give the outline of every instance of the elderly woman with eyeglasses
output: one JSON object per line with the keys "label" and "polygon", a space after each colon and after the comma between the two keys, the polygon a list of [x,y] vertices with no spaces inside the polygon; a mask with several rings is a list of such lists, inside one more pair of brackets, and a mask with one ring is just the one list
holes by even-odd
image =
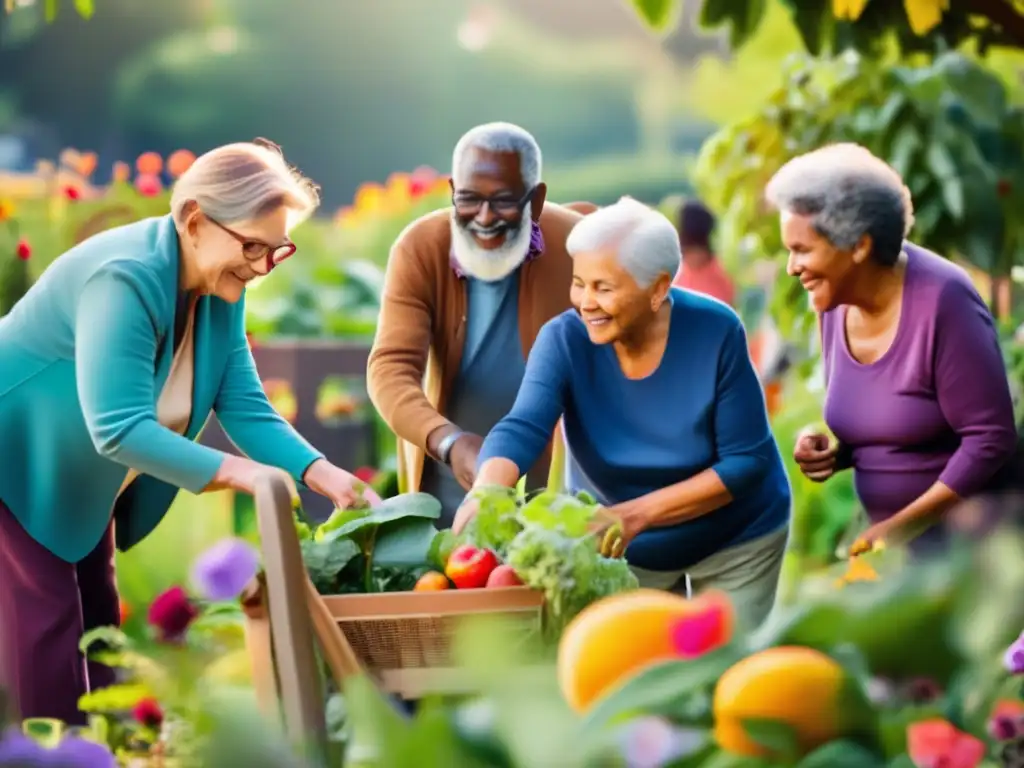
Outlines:
{"label": "elderly woman with eyeglasses", "polygon": [[[263,392],[245,335],[244,293],[251,280],[268,274],[296,251],[288,230],[318,206],[317,188],[288,165],[276,145],[260,140],[220,147],[198,158],[173,189],[170,215],[144,220],[96,235],[61,255],[9,314],[0,319],[0,431],[4,444],[0,483],[0,689],[8,688],[22,717],[54,717],[69,723],[85,722],[76,704],[82,693],[113,682],[109,668],[83,663],[77,644],[85,629],[119,623],[119,603],[113,568],[114,546],[128,550],[155,529],[181,487],[195,494],[224,489],[253,493],[255,478],[272,466],[343,506],[354,500],[355,477],[330,463],[279,417]],[[212,411],[247,458],[224,454],[195,442]]]}
{"label": "elderly woman with eyeglasses", "polygon": [[964,270],[938,255],[906,240],[914,219],[910,193],[895,170],[861,146],[840,143],[797,157],[781,168],[768,185],[767,198],[781,213],[781,235],[789,253],[788,272],[802,283],[819,318],[826,385],[824,419],[837,440],[811,429],[799,437],[793,456],[809,479],[822,482],[841,470],[853,468],[857,495],[873,524],[862,538],[862,547],[877,541],[904,543],[912,540],[917,550],[943,544],[945,516],[964,499],[1005,489],[1013,482],[1012,460],[1017,440],[1011,396],[993,317]]}
{"label": "elderly woman with eyeglasses", "polygon": [[[587,215],[570,233],[566,247],[573,260],[572,309],[546,323],[530,353],[525,375],[512,411],[488,434],[480,453],[476,486],[513,486],[540,453],[561,417],[569,453],[571,490],[588,490],[604,505],[609,523],[618,524],[623,552],[644,586],[687,593],[714,587],[730,592],[741,618],[749,629],[761,623],[772,607],[788,535],[791,492],[780,455],[769,428],[763,393],[748,354],[744,331],[736,313],[718,300],[671,286],[682,259],[676,229],[663,215],[629,198]],[[461,530],[477,511],[471,499],[462,505],[453,528]]]}

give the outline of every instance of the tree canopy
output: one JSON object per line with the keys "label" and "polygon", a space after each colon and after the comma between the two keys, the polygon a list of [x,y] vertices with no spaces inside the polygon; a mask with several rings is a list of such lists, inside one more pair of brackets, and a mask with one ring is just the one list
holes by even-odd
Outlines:
{"label": "tree canopy", "polygon": [[[937,53],[971,42],[982,53],[992,46],[1024,49],[1024,2],[1019,0],[847,0],[779,0],[787,8],[807,50],[814,55],[852,48],[865,53],[877,53],[895,41],[902,53]],[[701,25],[709,29],[729,28],[731,44],[736,47],[745,43],[763,20],[769,0],[703,0],[700,16]],[[642,20],[658,33],[667,34],[679,23],[684,0],[629,0]]]}

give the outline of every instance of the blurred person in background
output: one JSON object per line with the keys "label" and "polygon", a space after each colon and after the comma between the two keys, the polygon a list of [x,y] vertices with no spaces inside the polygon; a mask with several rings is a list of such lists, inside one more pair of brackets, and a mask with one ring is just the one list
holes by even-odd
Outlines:
{"label": "blurred person in background", "polygon": [[[356,499],[354,476],[330,463],[275,412],[263,391],[245,335],[244,294],[249,281],[264,276],[296,252],[287,232],[318,207],[318,189],[288,165],[275,145],[262,140],[220,147],[200,157],[174,186],[169,215],[140,221],[91,237],[56,259],[9,314],[0,319],[0,429],[6,448],[0,471],[0,687],[11,690],[22,718],[47,717],[84,725],[77,701],[85,692],[114,682],[110,668],[84,661],[77,647],[84,630],[120,623],[113,550],[133,547],[157,527],[181,487],[195,494],[225,489],[252,494],[257,477],[275,467],[342,507]],[[195,442],[212,411],[247,458],[225,454]]]}
{"label": "blurred person in background", "polygon": [[[477,459],[484,435],[510,410],[523,376],[526,358],[543,324],[568,308],[573,265],[565,250],[566,237],[582,215],[546,200],[541,150],[530,133],[507,122],[477,126],[462,137],[454,148],[452,170],[452,207],[430,213],[409,225],[396,240],[389,257],[377,331],[368,364],[368,390],[374,405],[397,436],[400,482],[404,491],[424,490],[441,500],[443,512],[438,526],[447,527],[475,478]],[[534,487],[546,484],[550,449],[538,453],[529,479]]]}
{"label": "blurred person in background", "polygon": [[682,266],[675,278],[674,285],[713,297],[731,306],[735,306],[735,285],[719,261],[711,245],[711,240],[715,226],[715,218],[708,208],[698,201],[687,201],[682,205],[679,215],[678,233],[682,252]]}
{"label": "blurred person in background", "polygon": [[789,252],[788,273],[802,282],[819,317],[826,390],[824,418],[835,439],[812,429],[800,435],[793,455],[806,476],[821,483],[843,469],[853,468],[857,495],[872,523],[859,544],[912,542],[920,550],[943,543],[947,514],[963,500],[1008,488],[1017,439],[1010,391],[993,317],[964,270],[944,258],[906,240],[914,220],[910,192],[895,170],[861,146],[840,143],[795,158],[778,171],[767,187],[767,199],[780,211],[782,238]]}
{"label": "blurred person in background", "polygon": [[[738,315],[723,303],[670,285],[682,259],[676,230],[665,216],[634,200],[625,198],[582,219],[569,237],[567,248],[573,260],[572,308],[545,324],[531,352],[522,385],[511,412],[489,433],[480,452],[476,486],[514,486],[542,450],[556,422],[563,417],[565,439],[571,454],[570,490],[588,490],[603,506],[607,525],[618,527],[618,543],[612,542],[612,554],[623,553],[643,586],[683,593],[718,588],[729,593],[746,628],[759,626],[773,606],[788,536],[791,490],[767,417],[764,398],[748,354],[744,331]],[[460,509],[454,528],[458,532],[476,515],[477,505],[471,497]]]}

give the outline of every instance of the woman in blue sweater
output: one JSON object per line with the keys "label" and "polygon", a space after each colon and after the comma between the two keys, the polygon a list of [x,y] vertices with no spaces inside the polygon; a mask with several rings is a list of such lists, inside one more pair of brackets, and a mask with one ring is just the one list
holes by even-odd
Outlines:
{"label": "woman in blue sweater", "polygon": [[[512,411],[488,434],[481,451],[476,486],[515,485],[525,468],[532,467],[559,419],[563,418],[571,488],[592,493],[622,529],[622,548],[642,585],[690,594],[713,586],[731,593],[742,621],[749,629],[761,623],[772,608],[788,534],[791,490],[769,425],[762,390],[748,354],[744,331],[736,312],[716,300],[670,286],[681,261],[677,232],[665,217],[633,199],[626,198],[583,219],[571,233],[566,246],[574,261],[573,309],[545,324],[529,357],[526,373]],[[475,513],[475,505],[464,503],[453,526],[459,531]]]}

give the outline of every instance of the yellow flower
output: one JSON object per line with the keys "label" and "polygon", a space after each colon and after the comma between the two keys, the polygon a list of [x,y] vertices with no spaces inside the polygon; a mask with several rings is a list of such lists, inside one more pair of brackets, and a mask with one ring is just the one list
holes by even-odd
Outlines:
{"label": "yellow flower", "polygon": [[904,0],[904,4],[911,29],[917,36],[925,35],[940,23],[943,12],[949,8],[949,0]]}
{"label": "yellow flower", "polygon": [[15,210],[14,204],[10,201],[6,199],[0,199],[0,222],[2,222],[13,217]]}
{"label": "yellow flower", "polygon": [[849,561],[846,573],[835,581],[835,587],[838,589],[852,583],[868,581],[878,581],[880,577],[874,567],[861,557],[852,557]]}
{"label": "yellow flower", "polygon": [[832,0],[833,14],[837,19],[851,21],[856,21],[862,14],[867,4],[868,0]]}

